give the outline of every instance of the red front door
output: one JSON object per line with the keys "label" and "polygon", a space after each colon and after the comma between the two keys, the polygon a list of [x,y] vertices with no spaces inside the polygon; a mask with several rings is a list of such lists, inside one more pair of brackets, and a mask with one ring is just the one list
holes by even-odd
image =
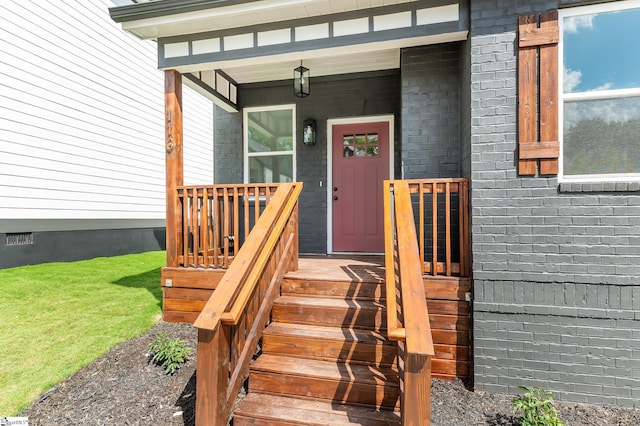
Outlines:
{"label": "red front door", "polygon": [[338,125],[333,126],[332,166],[333,174],[332,203],[333,251],[354,252],[384,252],[383,198],[383,181],[389,178],[389,122],[375,122],[373,123]]}

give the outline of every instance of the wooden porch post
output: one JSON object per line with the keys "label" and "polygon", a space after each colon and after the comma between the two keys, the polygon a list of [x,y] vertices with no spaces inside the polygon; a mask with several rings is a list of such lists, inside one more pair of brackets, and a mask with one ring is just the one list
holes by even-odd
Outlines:
{"label": "wooden porch post", "polygon": [[182,227],[181,205],[177,195],[177,187],[182,186],[184,181],[183,158],[183,130],[182,107],[182,75],[177,71],[168,69],[165,73],[165,86],[164,90],[165,108],[165,130],[166,174],[166,251],[168,267],[178,267],[179,245],[181,241]]}

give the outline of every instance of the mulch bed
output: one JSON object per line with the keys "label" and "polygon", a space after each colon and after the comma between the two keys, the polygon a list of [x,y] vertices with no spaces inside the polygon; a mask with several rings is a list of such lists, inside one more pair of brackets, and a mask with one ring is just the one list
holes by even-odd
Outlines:
{"label": "mulch bed", "polygon": [[[30,425],[193,425],[195,405],[195,362],[196,330],[189,325],[175,324],[160,322],[147,333],[124,343],[70,377],[44,394],[20,416],[28,416]],[[467,391],[460,381],[450,382],[434,380],[432,387],[432,426],[466,425],[489,425],[514,426],[518,424],[511,411],[510,396]],[[569,425],[624,425],[633,426],[640,425],[640,410],[580,404],[558,404],[561,418]],[[148,362],[147,347],[163,331],[168,337],[182,339],[193,349],[192,355],[186,364],[173,376],[167,376],[162,368]]]}

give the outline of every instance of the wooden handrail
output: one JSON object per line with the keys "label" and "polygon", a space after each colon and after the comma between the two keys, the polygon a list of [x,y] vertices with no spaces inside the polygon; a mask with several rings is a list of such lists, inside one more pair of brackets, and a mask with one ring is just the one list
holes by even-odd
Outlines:
{"label": "wooden handrail", "polygon": [[242,382],[248,371],[249,365],[263,331],[267,324],[273,302],[280,292],[280,283],[287,270],[297,269],[297,242],[298,198],[302,188],[302,183],[280,185],[269,203],[194,324],[198,331],[198,346],[196,400],[196,422],[197,426],[226,424]]}
{"label": "wooden handrail", "polygon": [[386,180],[384,183],[384,217],[385,239],[385,262],[386,280],[385,285],[386,301],[387,335],[390,340],[403,341],[406,336],[404,328],[399,326],[398,321],[396,291],[397,286],[395,268],[396,270],[395,225],[395,217],[394,219],[391,200],[392,196],[392,181]]}
{"label": "wooden handrail", "polygon": [[430,418],[431,358],[434,354],[434,350],[423,282],[420,256],[408,181],[385,181],[384,185],[386,291],[388,338],[399,341],[398,355],[402,362],[401,378],[404,384],[401,410],[403,425],[429,425]]}

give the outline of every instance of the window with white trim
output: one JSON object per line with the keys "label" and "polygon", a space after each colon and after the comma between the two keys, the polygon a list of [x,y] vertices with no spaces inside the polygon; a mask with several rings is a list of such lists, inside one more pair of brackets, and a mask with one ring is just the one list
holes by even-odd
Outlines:
{"label": "window with white trim", "polygon": [[561,10],[559,15],[560,31],[560,128],[561,148],[560,179],[566,181],[640,181],[640,36],[638,32],[640,25],[640,0],[629,0]]}
{"label": "window with white trim", "polygon": [[244,109],[244,147],[245,171],[244,176],[245,183],[278,183],[295,181],[295,148],[296,144],[295,119],[295,105],[286,105],[284,106],[276,106]]}

